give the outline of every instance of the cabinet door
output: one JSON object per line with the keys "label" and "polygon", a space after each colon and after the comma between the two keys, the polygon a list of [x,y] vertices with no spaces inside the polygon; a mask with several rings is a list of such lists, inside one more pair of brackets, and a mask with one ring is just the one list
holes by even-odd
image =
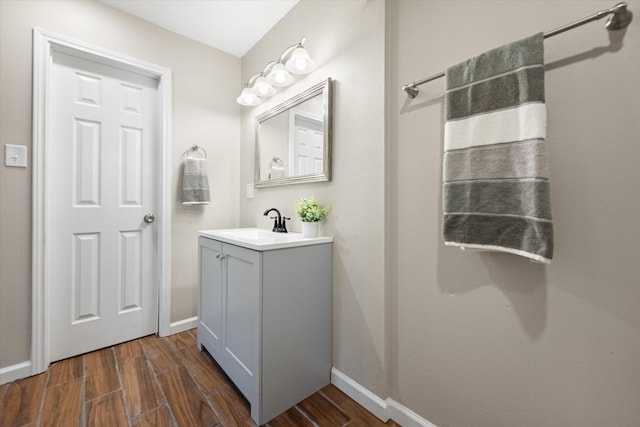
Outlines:
{"label": "cabinet door", "polygon": [[207,238],[199,237],[199,281],[200,285],[198,343],[203,345],[215,358],[221,350],[222,322],[222,306],[223,300],[222,285],[223,281],[222,277],[222,243]]}
{"label": "cabinet door", "polygon": [[223,349],[225,362],[223,364],[229,376],[250,401],[256,395],[258,388],[259,350],[260,336],[259,338],[261,309],[260,304],[261,282],[261,256],[259,252],[232,245],[223,244],[225,270],[224,303],[223,314],[224,318]]}

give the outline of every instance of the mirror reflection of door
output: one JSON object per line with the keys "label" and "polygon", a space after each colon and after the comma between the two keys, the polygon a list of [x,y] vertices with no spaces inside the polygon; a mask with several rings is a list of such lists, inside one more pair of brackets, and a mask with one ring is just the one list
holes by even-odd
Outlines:
{"label": "mirror reflection of door", "polygon": [[321,117],[315,117],[307,113],[294,110],[290,111],[291,116],[289,122],[291,128],[289,134],[291,139],[289,161],[291,176],[298,176],[323,172],[324,151],[323,140],[323,121]]}

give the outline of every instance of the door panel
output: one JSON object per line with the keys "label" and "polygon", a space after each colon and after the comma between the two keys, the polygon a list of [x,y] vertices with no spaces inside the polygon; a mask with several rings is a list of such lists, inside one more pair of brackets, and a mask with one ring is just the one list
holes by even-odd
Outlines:
{"label": "door panel", "polygon": [[[222,243],[200,237],[199,257],[200,273],[199,281],[200,285],[199,318],[199,330],[198,328],[199,341],[204,342],[206,349],[215,357],[219,357],[221,349],[222,317],[222,297],[223,293],[222,288],[223,281],[222,264]],[[206,331],[201,330],[203,327]]]}
{"label": "door panel", "polygon": [[121,145],[120,150],[122,158],[121,157],[120,181],[122,186],[120,194],[120,206],[140,206],[142,203],[142,188],[143,180],[142,173],[143,157],[142,146],[143,140],[142,129],[122,127],[121,130],[120,141]]}
{"label": "door panel", "polygon": [[223,289],[223,323],[225,330],[222,336],[223,342],[223,351],[221,366],[226,370],[230,377],[245,396],[253,396],[257,390],[258,380],[260,335],[260,310],[261,256],[259,252],[224,243],[223,248],[225,273],[223,277],[224,282]]}
{"label": "door panel", "polygon": [[72,267],[71,296],[73,313],[72,318],[72,324],[74,324],[98,318],[99,282],[99,271],[98,267],[100,256],[100,234],[94,233],[75,233],[72,246]]}
{"label": "door panel", "polygon": [[101,153],[100,146],[101,124],[76,118],[74,121],[75,132],[75,138],[73,142],[74,174],[72,177],[73,192],[76,197],[74,201],[75,206],[98,206],[100,203],[100,189],[101,185],[100,167]]}
{"label": "door panel", "polygon": [[49,278],[50,342],[51,362],[157,332],[157,275],[156,225],[143,222],[144,214],[156,212],[156,190],[154,183],[157,148],[155,142],[157,115],[156,109],[157,81],[148,77],[55,51],[53,58],[50,105],[51,145],[45,148],[49,167],[47,174],[50,198],[47,202],[49,235],[45,238],[50,259],[46,267]]}
{"label": "door panel", "polygon": [[120,243],[119,247],[120,261],[119,290],[119,302],[118,306],[120,314],[128,310],[137,310],[142,309],[142,300],[141,302],[142,291],[141,286],[143,282],[142,273],[142,262],[143,258],[142,247],[142,235],[141,231],[124,231],[120,233]]}
{"label": "door panel", "polygon": [[258,323],[257,319],[259,304],[258,305],[259,283],[256,274],[257,267],[253,261],[244,254],[234,254],[227,251],[226,256],[227,278],[225,351],[243,367],[251,376],[257,361]]}

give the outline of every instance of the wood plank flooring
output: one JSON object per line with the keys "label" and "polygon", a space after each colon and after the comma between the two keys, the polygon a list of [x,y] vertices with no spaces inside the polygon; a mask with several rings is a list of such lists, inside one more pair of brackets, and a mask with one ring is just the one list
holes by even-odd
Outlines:
{"label": "wood plank flooring", "polygon": [[[207,353],[198,351],[196,345],[196,329],[164,338],[150,336],[54,363],[47,372],[0,386],[0,427],[72,427],[77,426],[102,427],[197,427],[201,426],[256,427],[251,419],[249,405]],[[365,427],[399,426],[392,421],[383,423],[335,387],[330,385],[269,422],[268,427],[325,427],[342,426]]]}

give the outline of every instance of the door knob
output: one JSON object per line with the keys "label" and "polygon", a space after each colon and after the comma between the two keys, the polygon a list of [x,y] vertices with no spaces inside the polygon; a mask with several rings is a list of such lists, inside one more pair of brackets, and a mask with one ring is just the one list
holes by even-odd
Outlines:
{"label": "door knob", "polygon": [[155,216],[153,214],[149,213],[144,216],[144,221],[149,224],[154,222],[155,218]]}

